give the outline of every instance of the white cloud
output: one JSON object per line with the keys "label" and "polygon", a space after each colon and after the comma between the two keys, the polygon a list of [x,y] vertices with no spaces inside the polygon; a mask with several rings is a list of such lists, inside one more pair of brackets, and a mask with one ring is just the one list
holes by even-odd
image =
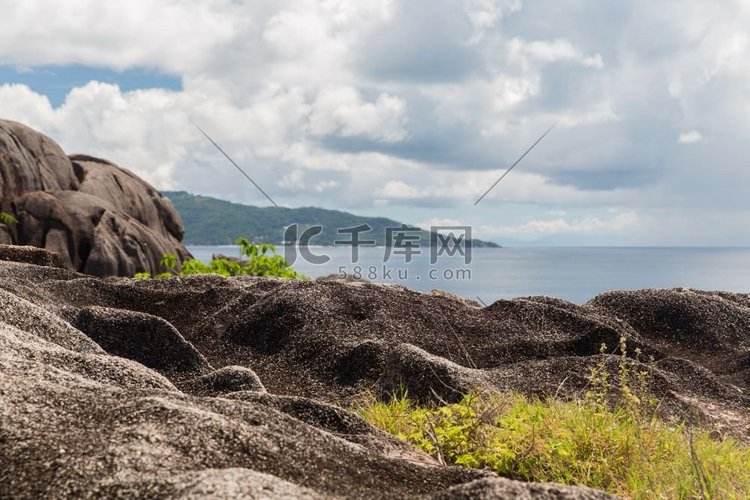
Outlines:
{"label": "white cloud", "polygon": [[626,212],[617,215],[608,220],[603,220],[598,217],[590,216],[582,219],[569,221],[561,217],[553,219],[535,219],[516,226],[498,226],[484,225],[479,227],[477,233],[481,235],[500,236],[524,236],[531,235],[536,236],[562,234],[605,234],[618,233],[637,226],[639,222],[638,216],[633,212]]}
{"label": "white cloud", "polygon": [[[434,170],[425,165],[413,164],[408,170],[404,168],[375,172],[371,172],[369,176],[356,176],[352,183],[361,182],[363,190],[372,181],[384,182],[384,187],[376,191],[375,195],[379,200],[393,204],[412,203],[422,206],[449,207],[471,206],[497,179],[500,174],[492,171],[470,171]],[[552,183],[544,176],[514,170],[511,174],[488,193],[481,203],[482,208],[500,206],[509,204],[595,206],[603,207],[622,204],[632,197],[633,192],[625,189],[610,191],[590,192],[570,186],[563,186]],[[397,176],[402,180],[388,180],[388,176]]]}
{"label": "white cloud", "polygon": [[456,234],[456,227],[467,227],[467,224],[462,223],[460,220],[453,218],[445,218],[435,217],[423,221],[415,225],[425,230],[428,230],[436,232],[440,234],[448,235],[452,233]]}
{"label": "white cloud", "polygon": [[283,176],[277,185],[289,191],[298,192],[309,190],[311,189],[317,193],[322,193],[340,187],[340,182],[333,180],[318,181],[309,178],[305,171],[298,169]]}
{"label": "white cloud", "polygon": [[597,53],[585,54],[574,46],[569,40],[562,38],[549,41],[545,40],[536,40],[529,42],[523,40],[519,38],[515,38],[509,41],[509,47],[512,58],[528,58],[545,63],[564,61],[571,61],[586,67],[600,69],[604,67],[604,62],[601,55]]}
{"label": "white cloud", "polygon": [[459,226],[463,224],[457,219],[449,218],[430,218],[419,223],[416,225],[422,228],[427,228],[437,226]]}
{"label": "white cloud", "polygon": [[477,32],[475,36],[470,41],[470,43],[476,43],[480,41],[485,31],[493,28],[501,18],[508,14],[518,11],[522,8],[522,4],[520,0],[464,0],[464,8],[466,13]]}
{"label": "white cloud", "polygon": [[378,197],[382,199],[401,200],[413,200],[425,197],[427,194],[409,185],[402,181],[388,181],[383,188],[379,190]]}
{"label": "white cloud", "polygon": [[[173,185],[176,165],[185,159],[184,137],[188,122],[178,120],[170,113],[181,95],[161,90],[140,91],[122,94],[116,86],[92,82],[83,87],[74,89],[60,108],[53,108],[47,99],[20,85],[0,85],[0,107],[3,111],[3,117],[19,121],[44,131],[61,144],[68,153],[83,152],[108,158],[134,171],[156,185],[167,187]],[[156,140],[152,130],[158,130],[162,140]]]}
{"label": "white cloud", "polygon": [[678,143],[683,144],[690,144],[702,141],[703,140],[703,136],[700,131],[696,130],[692,130],[687,132],[681,133],[678,138]]}
{"label": "white cloud", "polygon": [[25,85],[15,84],[8,84],[4,85],[0,85],[0,108],[2,111],[2,117],[6,119],[17,120],[29,126],[40,129],[46,127],[54,113],[51,103],[47,97],[34,92]]}
{"label": "white cloud", "polygon": [[281,180],[278,183],[279,186],[293,191],[297,191],[304,190],[306,186],[304,182],[304,178],[305,176],[304,171],[297,169],[283,176]]}
{"label": "white cloud", "polygon": [[313,104],[309,122],[309,130],[316,135],[339,135],[347,137],[359,136],[386,142],[396,142],[405,138],[407,133],[405,127],[405,104],[403,99],[384,93],[380,94],[374,102],[364,102],[356,89],[350,87],[326,88],[320,92]]}
{"label": "white cloud", "polygon": [[329,41],[326,22],[314,12],[297,12],[290,10],[283,10],[275,15],[266,23],[263,35],[264,40],[268,43],[269,48],[276,50],[282,57],[299,58],[309,55],[310,50]]}
{"label": "white cloud", "polygon": [[[215,0],[147,2],[114,0],[110,2],[29,0],[5,6],[0,21],[0,63],[30,70],[41,64],[81,64],[106,68],[147,68],[179,76],[183,90],[144,89],[130,93],[105,83],[78,81],[64,103],[55,109],[47,97],[22,85],[0,83],[0,114],[46,131],[69,152],[85,152],[113,159],[162,188],[180,188],[257,204],[264,201],[189,123],[194,119],[274,197],[289,205],[318,205],[346,209],[375,206],[402,211],[426,207],[461,207],[462,213],[448,218],[490,226],[491,212],[511,206],[535,211],[530,221],[507,226],[513,231],[568,232],[602,231],[620,224],[607,210],[652,214],[653,228],[669,224],[671,237],[709,233],[719,240],[750,243],[734,222],[750,218],[746,189],[750,178],[743,159],[750,155],[750,65],[750,6],[742,0],[661,2],[635,0],[607,10],[585,2],[573,10],[556,1],[478,0],[421,3],[417,0],[281,0],[274,2]],[[471,212],[472,203],[545,129],[557,121],[560,125],[482,202],[482,212]],[[379,73],[367,67],[384,46],[388,69]],[[718,202],[727,217],[700,215]],[[684,225],[674,221],[688,208],[696,208]],[[553,209],[590,217],[542,215]],[[622,232],[635,231],[641,223],[622,226]],[[706,163],[713,165],[710,179],[703,176]],[[700,149],[681,146],[701,141]]]}
{"label": "white cloud", "polygon": [[44,64],[84,64],[122,69],[137,66],[157,68],[176,73],[195,70],[207,62],[222,45],[235,37],[242,24],[249,21],[241,7],[230,0],[197,0],[189,2],[170,0],[158,2],[78,0],[63,2],[48,0],[34,0],[12,6],[4,5],[0,25],[0,62],[25,66]]}
{"label": "white cloud", "polygon": [[336,181],[332,180],[325,181],[320,181],[313,183],[313,189],[318,193],[322,193],[339,187],[340,183]]}

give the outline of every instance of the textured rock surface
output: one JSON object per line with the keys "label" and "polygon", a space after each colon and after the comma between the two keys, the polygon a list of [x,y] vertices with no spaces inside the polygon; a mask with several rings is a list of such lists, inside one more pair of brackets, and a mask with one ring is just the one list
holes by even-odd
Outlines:
{"label": "textured rock surface", "polygon": [[68,268],[97,276],[130,276],[140,271],[158,272],[158,262],[164,253],[174,253],[183,258],[189,255],[181,241],[184,233],[181,220],[169,201],[151,186],[130,172],[107,161],[83,155],[67,156],[51,139],[23,125],[0,119],[0,211],[11,212],[19,221],[11,227],[0,223],[0,242],[40,247],[59,253]]}
{"label": "textured rock surface", "polygon": [[559,500],[593,500],[602,498],[602,494],[594,490],[583,488],[572,489],[556,484],[526,484],[501,478],[487,478],[456,486],[430,497],[436,500],[479,500],[502,499],[528,500],[538,498],[545,498]]}
{"label": "textured rock surface", "polygon": [[250,369],[239,366],[227,366],[208,374],[198,377],[187,382],[182,388],[194,394],[215,396],[242,391],[251,391],[265,393],[265,388],[257,375]]}
{"label": "textured rock surface", "polygon": [[[677,290],[604,293],[583,307],[540,296],[501,301],[486,307],[441,293],[421,294],[394,286],[326,281],[296,282],[265,278],[230,278],[199,276],[161,280],[98,279],[55,268],[0,261],[0,490],[0,497],[140,496],[351,497],[519,498],[603,498],[602,494],[586,489],[508,481],[486,472],[439,466],[430,458],[374,428],[341,407],[365,389],[388,394],[399,380],[414,396],[454,398],[477,385],[539,394],[578,395],[592,365],[610,362],[615,372],[619,356],[598,354],[600,341],[614,347],[621,336],[655,357],[654,390],[664,399],[664,410],[680,418],[695,410],[718,431],[748,438],[748,379],[750,301],[748,295]],[[164,354],[154,359],[153,346]],[[697,351],[690,352],[691,335]]]}
{"label": "textured rock surface", "polygon": [[0,260],[27,263],[42,266],[65,268],[65,262],[61,255],[50,251],[31,246],[24,246],[0,244]]}
{"label": "textured rock surface", "polygon": [[[0,445],[0,497],[27,498],[57,498],[91,496],[122,497],[208,497],[279,498],[480,496],[489,497],[522,494],[551,498],[607,498],[603,494],[583,488],[525,484],[499,478],[487,472],[439,466],[432,459],[363,422],[358,416],[325,402],[292,395],[299,387],[287,387],[287,395],[266,393],[251,365],[210,367],[197,352],[197,337],[216,335],[198,325],[200,318],[215,318],[218,303],[241,302],[288,287],[290,283],[268,280],[226,280],[209,277],[164,281],[98,280],[60,269],[0,261]],[[173,326],[178,316],[191,323],[192,347]],[[220,335],[214,339],[231,349],[231,338]],[[149,347],[158,347],[164,357],[156,361]],[[295,369],[294,365],[278,365],[279,374]],[[328,400],[342,392],[333,384]],[[161,374],[136,361],[153,365]],[[206,354],[216,354],[208,344]]]}

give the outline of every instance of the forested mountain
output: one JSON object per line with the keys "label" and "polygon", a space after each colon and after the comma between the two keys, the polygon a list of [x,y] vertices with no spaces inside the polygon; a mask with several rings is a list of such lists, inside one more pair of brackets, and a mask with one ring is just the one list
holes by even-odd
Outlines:
{"label": "forested mountain", "polygon": [[[311,239],[311,244],[320,245],[332,245],[335,240],[351,240],[351,234],[337,234],[337,229],[351,228],[368,223],[373,230],[358,234],[361,240],[375,240],[378,245],[384,245],[387,228],[400,228],[402,223],[387,218],[359,216],[345,212],[312,207],[293,208],[277,207],[259,207],[239,204],[204,196],[178,191],[161,193],[170,199],[181,216],[185,227],[185,244],[217,245],[233,243],[238,236],[244,236],[256,243],[269,243],[280,244],[284,239],[284,229],[291,224],[298,223],[301,232],[304,228],[315,225],[323,225],[323,232]],[[476,247],[500,247],[497,244],[474,239],[472,244]],[[421,245],[429,244],[430,237],[429,232],[422,230],[421,235]]]}

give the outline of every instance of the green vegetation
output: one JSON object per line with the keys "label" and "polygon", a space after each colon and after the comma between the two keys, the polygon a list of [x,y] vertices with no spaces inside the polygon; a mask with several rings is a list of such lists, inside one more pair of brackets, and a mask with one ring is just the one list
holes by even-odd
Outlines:
{"label": "green vegetation", "polygon": [[654,398],[638,392],[648,383],[648,371],[638,371],[634,362],[625,356],[624,341],[617,384],[612,384],[604,364],[591,371],[590,391],[578,401],[540,400],[516,394],[478,393],[467,395],[457,404],[418,406],[404,394],[384,403],[370,397],[358,406],[358,411],[367,421],[428,453],[443,463],[490,469],[506,477],[525,481],[554,482],[588,486],[631,498],[750,498],[750,447],[732,438],[714,440],[707,431],[683,426],[670,425],[655,417]]}
{"label": "green vegetation", "polygon": [[8,225],[13,225],[18,223],[18,221],[16,217],[15,217],[11,214],[4,212],[0,212],[0,223],[2,223]]}
{"label": "green vegetation", "polygon": [[[208,265],[196,259],[187,260],[179,264],[177,256],[170,253],[164,255],[159,264],[166,270],[156,275],[157,279],[198,274],[217,274],[223,276],[272,276],[293,279],[306,279],[306,277],[296,272],[281,255],[275,255],[275,246],[268,244],[252,244],[245,237],[240,237],[234,242],[240,246],[240,253],[246,260],[213,259]],[[136,273],[135,278],[151,278],[151,274],[147,272]]]}
{"label": "green vegetation", "polygon": [[[323,225],[323,232],[315,237],[312,242],[317,245],[333,245],[335,240],[347,240],[352,237],[348,234],[337,234],[336,230],[360,225],[366,223],[372,227],[372,232],[360,233],[361,239],[375,240],[378,245],[383,245],[385,240],[385,229],[391,227],[400,227],[401,223],[390,219],[378,217],[363,217],[344,212],[311,207],[296,208],[272,207],[257,207],[237,204],[213,198],[181,192],[163,192],[164,196],[169,198],[182,218],[185,230],[185,244],[214,245],[231,244],[236,234],[251,234],[253,243],[266,242],[282,243],[284,236],[284,229],[291,224],[297,223],[301,229],[315,225]],[[498,247],[497,244],[473,239],[473,247]],[[430,237],[428,231],[422,231],[422,246],[429,244]]]}

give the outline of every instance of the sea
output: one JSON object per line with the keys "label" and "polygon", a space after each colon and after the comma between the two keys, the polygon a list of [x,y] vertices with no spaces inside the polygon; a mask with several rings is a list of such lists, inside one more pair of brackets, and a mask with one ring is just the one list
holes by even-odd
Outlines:
{"label": "sea", "polygon": [[[750,293],[750,248],[730,248],[544,247],[473,248],[470,255],[460,253],[435,255],[427,248],[418,253],[388,255],[386,247],[358,247],[358,255],[353,256],[351,247],[310,247],[313,257],[300,255],[299,249],[292,247],[277,247],[277,253],[284,255],[297,271],[312,278],[332,275],[361,278],[374,282],[398,284],[419,291],[441,290],[486,304],[502,299],[527,296],[548,295],[582,305],[604,291],[655,288],[689,288]],[[208,262],[215,252],[239,257],[239,246],[187,246],[195,258]]]}

